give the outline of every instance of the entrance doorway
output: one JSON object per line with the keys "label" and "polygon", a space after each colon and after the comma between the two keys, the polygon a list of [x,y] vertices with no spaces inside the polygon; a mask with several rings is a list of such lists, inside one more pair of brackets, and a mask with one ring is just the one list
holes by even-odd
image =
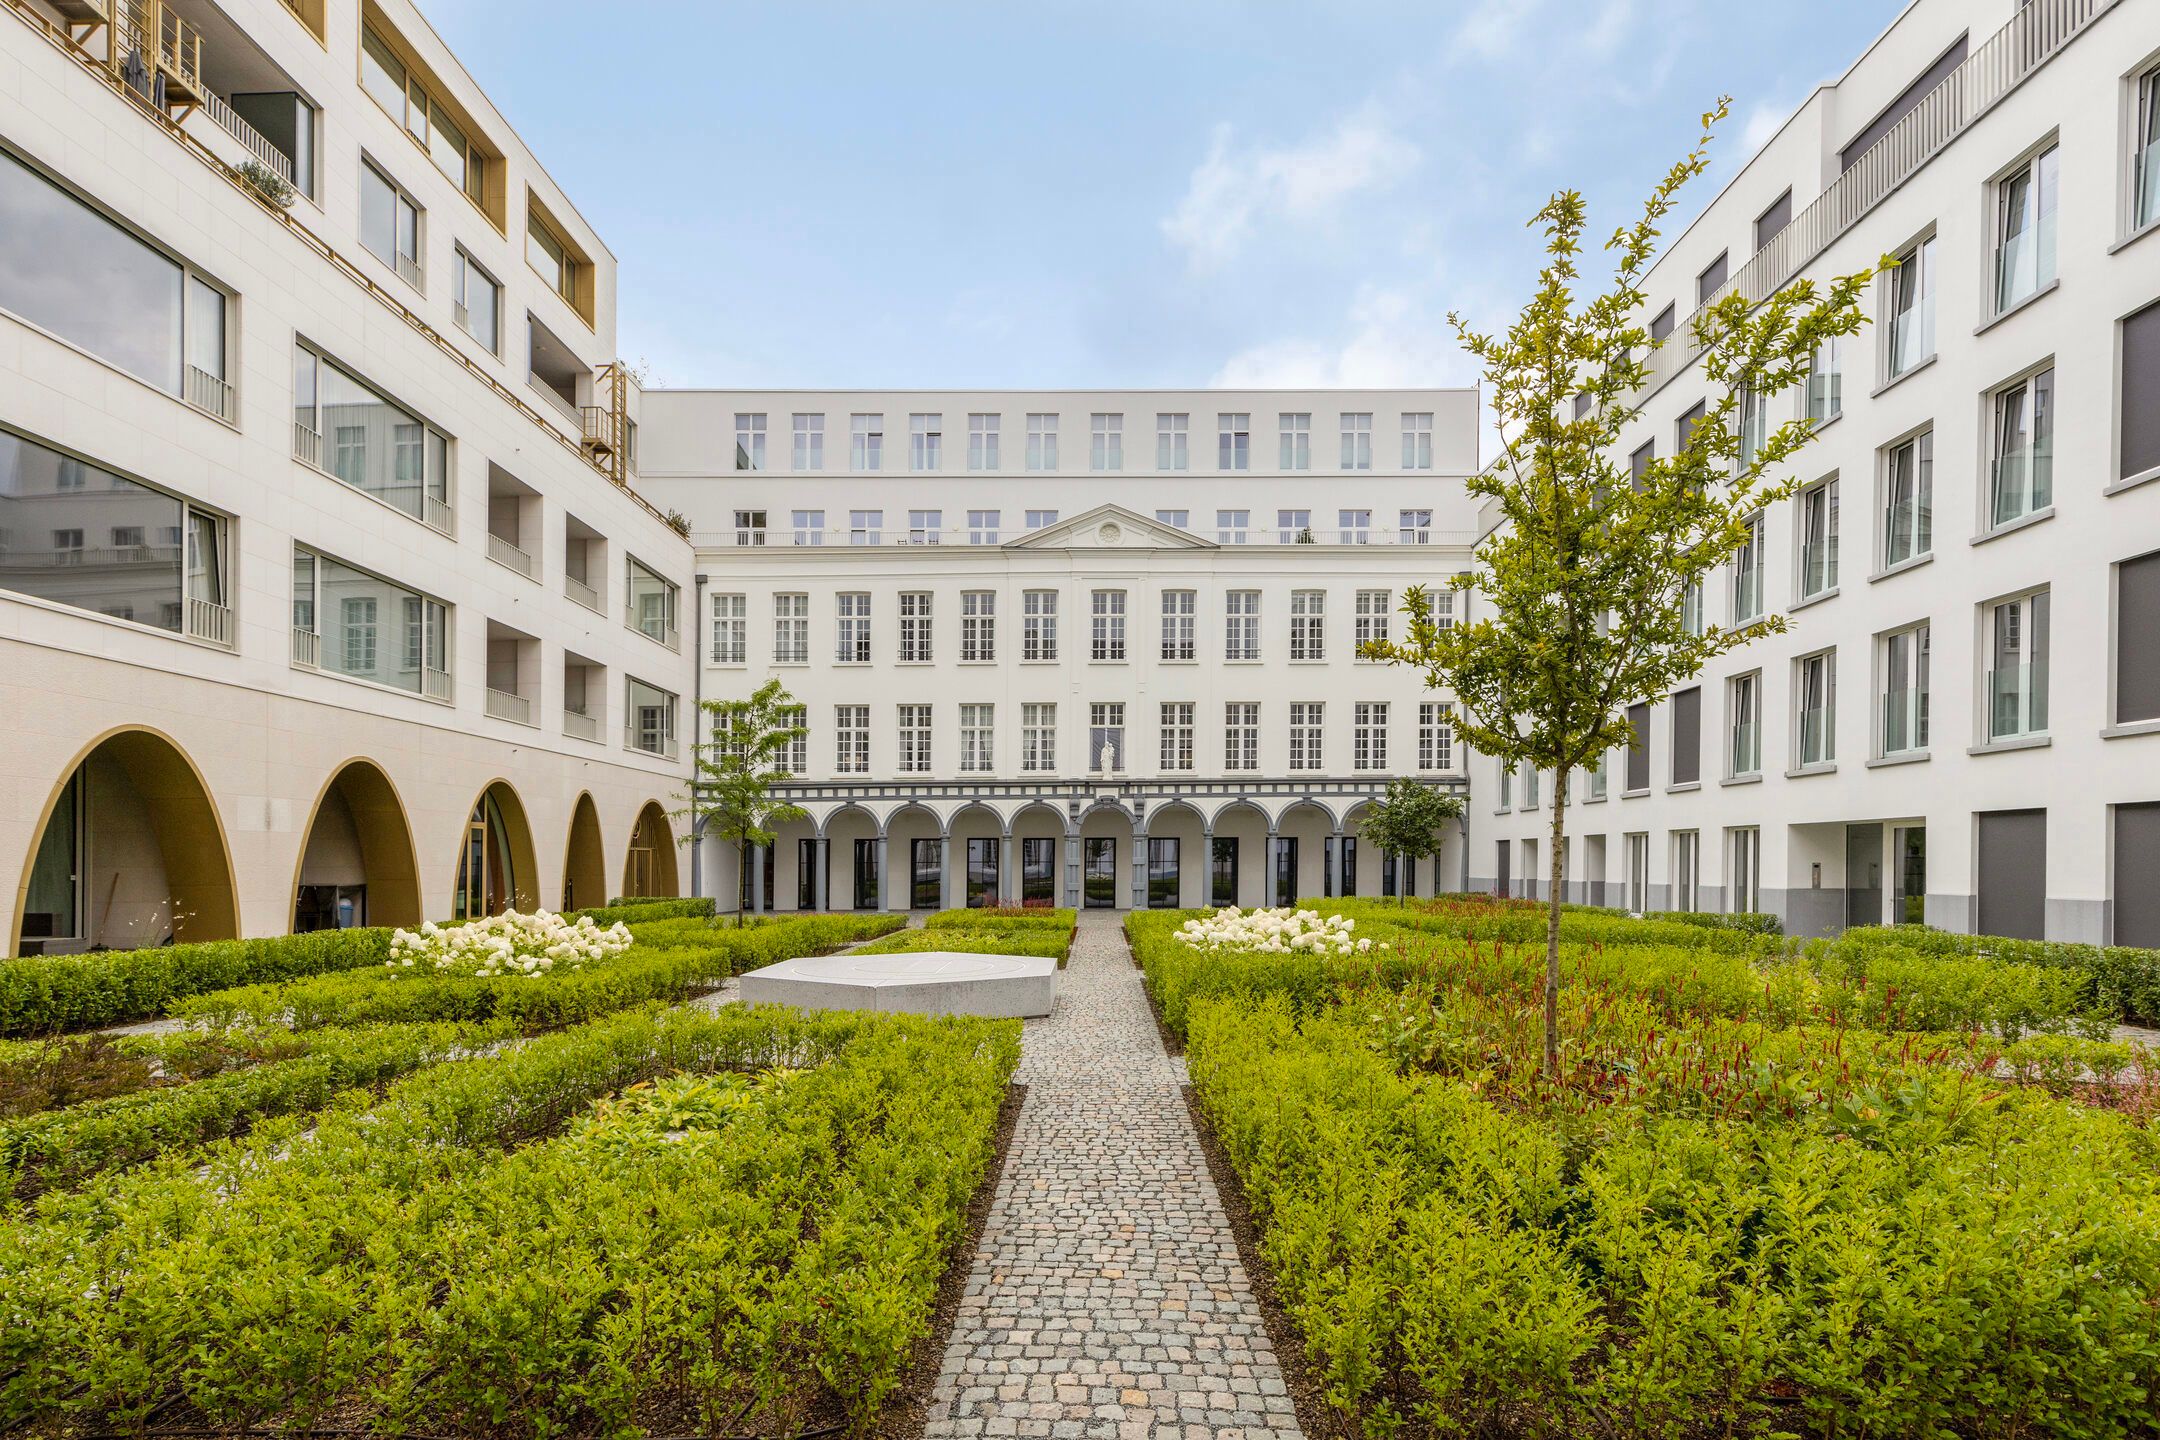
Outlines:
{"label": "entrance doorway", "polygon": [[1883,924],[1883,893],[1884,828],[1880,823],[1849,824],[1846,829],[1846,886],[1844,923],[1846,927]]}
{"label": "entrance doorway", "polygon": [[911,840],[910,891],[910,909],[937,909],[942,901],[943,861],[943,842],[938,838]]}
{"label": "entrance doorway", "polygon": [[880,842],[874,838],[858,838],[853,841],[853,908],[857,910],[875,910],[879,908],[879,868]]}
{"label": "entrance doorway", "polygon": [[1295,905],[1297,894],[1298,862],[1298,841],[1296,837],[1277,836],[1276,843],[1275,903],[1277,907],[1290,907]]}
{"label": "entrance doorway", "polygon": [[1114,837],[1086,837],[1083,842],[1083,885],[1084,903],[1087,908],[1116,908],[1117,843]]}
{"label": "entrance doorway", "polygon": [[1926,830],[1924,825],[1897,827],[1894,833],[1895,860],[1893,872],[1894,882],[1892,923],[1917,925],[1925,923],[1925,902],[1927,881]]}
{"label": "entrance doorway", "polygon": [[1023,905],[1055,906],[1056,902],[1056,853],[1057,841],[1053,836],[1021,839],[1021,901]]}
{"label": "entrance doorway", "polygon": [[1212,839],[1211,870],[1211,903],[1218,907],[1229,907],[1238,905],[1239,885],[1239,840],[1234,837]]}
{"label": "entrance doorway", "polygon": [[1179,902],[1181,847],[1180,839],[1175,837],[1151,837],[1147,842],[1147,901],[1149,908],[1177,908]]}
{"label": "entrance doorway", "polygon": [[999,904],[1000,884],[1000,840],[996,837],[971,838],[966,841],[966,884],[965,905],[971,908],[991,908]]}

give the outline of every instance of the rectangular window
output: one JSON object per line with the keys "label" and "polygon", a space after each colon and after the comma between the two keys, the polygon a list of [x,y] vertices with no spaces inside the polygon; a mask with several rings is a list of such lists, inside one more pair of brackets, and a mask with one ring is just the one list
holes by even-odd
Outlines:
{"label": "rectangular window", "polygon": [[782,707],[779,713],[783,723],[797,731],[796,736],[784,745],[777,754],[778,768],[787,776],[804,776],[808,768],[808,736],[806,707],[798,705]]}
{"label": "rectangular window", "polygon": [[1800,597],[1805,600],[1826,594],[1838,586],[1838,481],[1834,478],[1806,488],[1799,496],[1799,561]]}
{"label": "rectangular window", "polygon": [[860,704],[835,705],[835,771],[840,774],[866,774],[869,770],[869,706]]}
{"label": "rectangular window", "polygon": [[1325,659],[1325,592],[1316,590],[1298,590],[1293,592],[1291,600],[1290,658],[1294,661],[1305,660],[1316,661]]}
{"label": "rectangular window", "polygon": [[1800,767],[1827,765],[1835,760],[1835,722],[1836,672],[1834,651],[1826,651],[1797,660],[1794,690],[1795,726],[1795,764]]}
{"label": "rectangular window", "polygon": [[1713,262],[1697,275],[1697,308],[1708,304],[1726,282],[1728,270],[1728,252],[1720,252]]}
{"label": "rectangular window", "polygon": [[1727,774],[1733,778],[1759,774],[1761,767],[1760,680],[1759,671],[1731,678],[1728,685],[1729,743],[1727,753]]}
{"label": "rectangular window", "polygon": [[1157,455],[1156,468],[1161,471],[1185,471],[1189,469],[1189,415],[1184,413],[1159,413],[1157,417]]}
{"label": "rectangular window", "polygon": [[1444,771],[1454,769],[1453,738],[1453,706],[1446,702],[1425,701],[1419,704],[1418,767],[1424,771]]}
{"label": "rectangular window", "polygon": [[994,767],[994,707],[989,704],[961,704],[959,708],[960,718],[960,771],[968,773],[989,773]]}
{"label": "rectangular window", "polygon": [[760,510],[738,510],[733,511],[737,546],[744,547],[762,547],[767,543],[767,512]]}
{"label": "rectangular window", "polygon": [[[449,439],[371,387],[306,347],[295,348],[295,454],[305,462],[446,533],[450,527]],[[325,454],[324,435],[333,437]]]}
{"label": "rectangular window", "polygon": [[1226,772],[1252,772],[1258,769],[1259,702],[1225,702],[1225,737],[1224,768]]}
{"label": "rectangular window", "polygon": [[853,470],[874,472],[881,469],[883,418],[882,414],[856,413],[851,415],[850,448],[850,465]]}
{"label": "rectangular window", "polygon": [[1640,914],[1648,909],[1649,840],[1647,832],[1636,832],[1625,835],[1626,855],[1626,906],[1633,913]]}
{"label": "rectangular window", "polygon": [[2119,478],[2126,480],[2160,470],[2160,302],[2154,302],[2124,320],[2121,326],[2120,392],[2117,413],[2119,428]]}
{"label": "rectangular window", "polygon": [[676,720],[677,698],[674,694],[631,677],[626,677],[626,747],[646,753],[672,759],[676,753]]}
{"label": "rectangular window", "polygon": [[912,413],[910,417],[910,469],[916,471],[936,471],[942,467],[942,416],[935,413]]}
{"label": "rectangular window", "polygon": [[1883,491],[1884,561],[1885,569],[1930,553],[1932,541],[1932,432],[1925,432],[1895,446],[1885,453]]}
{"label": "rectangular window", "polygon": [[586,288],[581,285],[581,277],[590,271],[589,264],[578,259],[561,237],[540,214],[537,205],[528,197],[528,224],[526,253],[529,265],[547,282],[550,288],[573,307],[581,317],[586,317],[589,306]]}
{"label": "rectangular window", "polygon": [[423,208],[413,196],[372,163],[362,161],[361,172],[360,239],[365,248],[415,287],[423,285],[422,236]]}
{"label": "rectangular window", "polygon": [[1882,642],[1882,681],[1881,754],[1888,756],[1924,752],[1929,748],[1930,710],[1930,656],[1931,626],[1923,624],[1887,635]]}
{"label": "rectangular window", "polygon": [[1052,703],[1024,703],[1022,707],[1021,770],[1030,773],[1047,773],[1056,769],[1056,705]]}
{"label": "rectangular window", "polygon": [[1736,553],[1732,565],[1732,620],[1736,625],[1761,618],[1764,610],[1763,539],[1763,519],[1759,513],[1748,521],[1748,538]]}
{"label": "rectangular window", "polygon": [[798,472],[811,472],[822,471],[824,467],[824,428],[825,416],[821,414],[797,413],[792,416],[792,468]]}
{"label": "rectangular window", "polygon": [[743,665],[747,657],[747,596],[740,594],[716,594],[711,595],[711,657],[714,664]]}
{"label": "rectangular window", "polygon": [[1341,468],[1346,471],[1369,471],[1372,467],[1372,414],[1368,412],[1346,413],[1340,415]]}
{"label": "rectangular window", "polygon": [[809,596],[805,593],[782,593],[773,596],[774,627],[773,658],[775,664],[806,664],[809,659]]}
{"label": "rectangular window", "polygon": [[1059,514],[1058,510],[1030,509],[1025,512],[1026,520],[1026,530],[1032,532],[1054,525],[1058,522]]}
{"label": "rectangular window", "polygon": [[453,293],[454,317],[463,329],[492,353],[501,353],[501,285],[460,246],[454,252]]}
{"label": "rectangular window", "polygon": [[1432,442],[1433,416],[1431,412],[1405,412],[1402,417],[1402,469],[1427,472],[1433,468],[1433,453]]}
{"label": "rectangular window", "polygon": [[978,472],[998,470],[1001,466],[1000,449],[1001,415],[994,413],[971,413],[969,417],[968,444],[968,470]]}
{"label": "rectangular window", "polygon": [[897,723],[896,738],[899,774],[926,774],[930,772],[932,760],[932,706],[925,704],[902,704],[897,707]]}
{"label": "rectangular window", "polygon": [[1694,581],[1689,583],[1682,597],[1682,623],[1686,634],[1701,635],[1705,630],[1704,589],[1702,582]]}
{"label": "rectangular window", "polygon": [[1675,328],[1675,304],[1669,303],[1652,320],[1649,333],[1653,345],[1669,337]]}
{"label": "rectangular window", "polygon": [[[319,637],[318,653],[320,669],[442,700],[449,700],[449,609],[443,603],[319,553],[295,549],[294,574],[296,629],[302,612],[325,621],[333,628]],[[405,644],[383,644],[383,627],[396,624],[398,616],[406,618]]]}
{"label": "rectangular window", "polygon": [[1023,592],[1023,640],[1022,659],[1029,661],[1054,661],[1058,659],[1058,591],[1032,589]]}
{"label": "rectangular window", "polygon": [[1813,423],[1824,424],[1842,414],[1842,375],[1844,360],[1845,336],[1828,336],[1819,342],[1815,350],[1806,385],[1807,416]]}
{"label": "rectangular window", "polygon": [[1987,737],[1990,742],[2041,735],[2048,732],[2049,592],[2042,590],[1987,606]]}
{"label": "rectangular window", "polygon": [[1091,597],[1091,659],[1095,661],[1121,661],[1125,660],[1125,609],[1126,593],[1121,590],[1094,590]]}
{"label": "rectangular window", "polygon": [[2054,282],[2056,275],[2056,233],[2058,194],[2058,147],[2052,145],[1997,183],[1994,270],[1996,311],[2002,313]]}
{"label": "rectangular window", "polygon": [[1162,625],[1160,658],[1165,661],[1189,661],[1196,658],[1195,625],[1196,591],[1189,589],[1174,589],[1162,591]]}
{"label": "rectangular window", "polygon": [[1743,388],[1739,397],[1739,419],[1738,450],[1735,461],[1738,472],[1745,472],[1754,464],[1755,458],[1761,451],[1768,438],[1768,406],[1763,396],[1752,388]]}
{"label": "rectangular window", "polygon": [[1672,906],[1681,913],[1693,913],[1699,909],[1699,831],[1688,830],[1673,832]]}
{"label": "rectangular window", "polygon": [[1627,750],[1625,783],[1628,793],[1647,792],[1650,787],[1651,768],[1650,753],[1650,707],[1646,704],[1635,704],[1628,707],[1627,714],[1631,732]]}
{"label": "rectangular window", "polygon": [[971,590],[961,592],[961,618],[960,659],[964,662],[993,662],[996,657],[996,591]]}
{"label": "rectangular window", "polygon": [[1055,471],[1058,467],[1058,415],[1054,413],[1030,413],[1027,418],[1027,470],[1036,472]]}
{"label": "rectangular window", "polygon": [[1289,707],[1290,716],[1289,735],[1289,770],[1294,771],[1316,771],[1323,768],[1324,702],[1292,702]]}
{"label": "rectangular window", "polygon": [[1702,425],[1706,417],[1706,402],[1698,401],[1679,417],[1675,424],[1675,452],[1686,451],[1698,426]]}
{"label": "rectangular window", "polygon": [[2145,73],[2138,81],[2137,121],[2131,147],[2133,203],[2132,228],[2138,230],[2160,221],[2160,67]]}
{"label": "rectangular window", "polygon": [[2153,638],[2160,635],[2160,550],[2120,562],[2115,568],[2115,633],[2113,722],[2123,726],[2160,718],[2160,644]]}
{"label": "rectangular window", "polygon": [[1122,471],[1122,413],[1098,413],[1091,414],[1090,435],[1090,469],[1099,472]]}
{"label": "rectangular window", "polygon": [[2000,526],[2047,508],[2052,504],[2052,406],[2053,372],[2052,366],[1996,393],[1993,399],[1993,478],[1990,519],[1993,526]]}
{"label": "rectangular window", "polygon": [[1678,786],[1700,783],[1701,775],[1701,728],[1702,692],[1700,687],[1691,687],[1671,695],[1671,784]]}
{"label": "rectangular window", "polygon": [[1311,467],[1311,416],[1309,412],[1283,413],[1279,417],[1279,468],[1285,472],[1308,471]]}
{"label": "rectangular window", "polygon": [[1277,511],[1278,544],[1314,543],[1315,539],[1311,527],[1311,511],[1303,509],[1282,509]]}
{"label": "rectangular window", "polygon": [[1754,226],[1755,251],[1759,252],[1790,224],[1792,212],[1792,193],[1789,188],[1757,217]]}
{"label": "rectangular window", "polygon": [[997,510],[969,510],[968,515],[969,543],[973,545],[997,545],[1000,540],[1001,512]]}
{"label": "rectangular window", "polygon": [[1218,415],[1218,469],[1222,471],[1244,471],[1250,469],[1250,413],[1223,413]]}
{"label": "rectangular window", "polygon": [[1931,236],[1900,256],[1888,276],[1890,312],[1887,334],[1886,372],[1893,377],[1907,373],[1935,355],[1934,317],[1935,263],[1935,239]]}
{"label": "rectangular window", "polygon": [[1353,744],[1353,769],[1361,771],[1383,771],[1388,768],[1389,706],[1387,702],[1358,702],[1354,705]]}
{"label": "rectangular window", "polygon": [[1090,771],[1096,773],[1119,773],[1125,769],[1125,705],[1120,702],[1096,702],[1089,706],[1089,739],[1088,762]]}
{"label": "rectangular window", "polygon": [[1152,909],[1176,909],[1179,902],[1181,858],[1181,842],[1177,837],[1149,837],[1146,846],[1147,881],[1147,906]]}
{"label": "rectangular window", "polygon": [[1757,913],[1759,909],[1760,853],[1760,830],[1755,827],[1740,827],[1727,830],[1730,861],[1728,872],[1728,913],[1739,914]]}
{"label": "rectangular window", "polygon": [[936,545],[942,542],[942,510],[910,510],[908,543],[912,545]]}
{"label": "rectangular window", "polygon": [[1226,661],[1256,661],[1260,659],[1260,590],[1230,590],[1225,594],[1225,612],[1226,616],[1224,657]]}
{"label": "rectangular window", "polygon": [[851,510],[850,515],[849,544],[857,546],[873,546],[882,544],[882,510]]}
{"label": "rectangular window", "polygon": [[1355,640],[1360,653],[1367,644],[1388,642],[1389,634],[1389,618],[1392,607],[1392,591],[1361,589],[1355,593]]}
{"label": "rectangular window", "polygon": [[1344,509],[1338,511],[1338,544],[1369,544],[1371,540],[1371,522],[1372,512],[1368,509]]}
{"label": "rectangular window", "polygon": [[1220,510],[1216,512],[1218,544],[1245,544],[1249,542],[1250,510]]}
{"label": "rectangular window", "polygon": [[1194,768],[1194,701],[1161,702],[1160,709],[1160,768],[1166,772],[1191,772]]}
{"label": "rectangular window", "polygon": [[900,592],[898,596],[899,624],[899,662],[929,664],[932,660],[933,595],[929,592]]}
{"label": "rectangular window", "polygon": [[836,595],[836,639],[835,662],[841,664],[868,664],[872,657],[872,632],[871,595],[866,592],[841,592]]}
{"label": "rectangular window", "polygon": [[1630,457],[1630,484],[1632,492],[1640,494],[1648,487],[1648,472],[1655,458],[1654,441],[1650,441],[1637,448]]}
{"label": "rectangular window", "polygon": [[671,649],[676,647],[678,636],[680,587],[630,556],[626,561],[626,624]]}
{"label": "rectangular window", "polygon": [[734,469],[739,472],[760,471],[766,470],[767,416],[762,413],[736,413],[734,417],[735,433],[735,448]]}
{"label": "rectangular window", "polygon": [[1432,509],[1406,509],[1398,511],[1398,541],[1402,544],[1429,544],[1432,540]]}

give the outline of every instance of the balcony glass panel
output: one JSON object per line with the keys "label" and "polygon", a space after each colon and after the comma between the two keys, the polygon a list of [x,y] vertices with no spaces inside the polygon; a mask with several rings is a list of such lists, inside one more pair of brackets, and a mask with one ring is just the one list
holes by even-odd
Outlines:
{"label": "balcony glass panel", "polygon": [[0,588],[66,606],[135,621],[178,633],[184,626],[184,505],[177,498],[0,430]]}

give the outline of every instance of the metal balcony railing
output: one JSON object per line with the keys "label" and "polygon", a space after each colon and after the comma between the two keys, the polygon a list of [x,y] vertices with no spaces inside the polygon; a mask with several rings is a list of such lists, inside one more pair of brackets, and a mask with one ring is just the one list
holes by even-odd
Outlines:
{"label": "metal balcony railing", "polygon": [[320,433],[303,423],[296,421],[294,426],[293,453],[295,458],[318,470],[323,469],[322,448],[323,439]]}
{"label": "metal balcony railing", "polygon": [[230,607],[207,600],[190,596],[186,603],[186,618],[187,632],[190,637],[228,648],[232,646],[232,612]]}
{"label": "metal balcony railing", "polygon": [[512,541],[490,531],[487,537],[487,553],[489,559],[530,579],[537,577],[537,562],[535,558]]}
{"label": "metal balcony railing", "polygon": [[226,100],[212,91],[204,96],[204,111],[215,124],[241,146],[250,157],[273,172],[288,184],[295,183],[294,162],[233,110]]}
{"label": "metal balcony railing", "polygon": [[429,699],[447,703],[452,701],[454,693],[452,678],[447,671],[432,667],[422,670],[422,693]]}
{"label": "metal balcony railing", "polygon": [[189,405],[228,422],[236,418],[235,392],[232,386],[222,379],[189,364],[184,371],[184,398]]}
{"label": "metal balcony railing", "polygon": [[523,725],[533,725],[531,701],[526,697],[497,689],[491,686],[485,689],[485,713],[491,717]]}
{"label": "metal balcony railing", "polygon": [[604,613],[604,607],[598,591],[581,579],[566,573],[564,577],[564,590],[567,597],[584,607],[597,613]]}
{"label": "metal balcony railing", "polygon": [[292,631],[291,660],[293,665],[310,669],[319,668],[321,640],[319,634],[314,631],[295,627]]}
{"label": "metal balcony railing", "polygon": [[1699,355],[1692,322],[1728,295],[1739,294],[1756,306],[1781,289],[1928,161],[2119,0],[2028,0],[2008,23],[1977,46],[1968,57],[1721,286],[1647,358],[1646,396],[1684,371]]}
{"label": "metal balcony railing", "polygon": [[583,712],[565,709],[562,719],[563,733],[567,736],[597,742],[601,736],[601,727],[597,718]]}
{"label": "metal balcony railing", "polygon": [[456,532],[454,509],[446,499],[430,494],[423,496],[422,520],[425,524],[446,536],[454,537]]}
{"label": "metal balcony railing", "polygon": [[401,253],[397,255],[395,268],[399,276],[417,289],[424,289],[424,273],[419,262],[416,258]]}

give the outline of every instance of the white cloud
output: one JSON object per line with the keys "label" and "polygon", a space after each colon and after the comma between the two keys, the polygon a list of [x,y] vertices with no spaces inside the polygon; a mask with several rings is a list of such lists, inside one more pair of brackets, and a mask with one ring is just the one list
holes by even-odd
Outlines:
{"label": "white cloud", "polygon": [[1742,132],[1741,147],[1745,157],[1751,157],[1760,151],[1773,137],[1791,114],[1791,107],[1775,102],[1764,101],[1755,103],[1748,111]]}
{"label": "white cloud", "polygon": [[1506,58],[1514,51],[1524,28],[1539,7],[1539,0],[1480,0],[1457,28],[1452,39],[1457,57],[1490,62]]}
{"label": "white cloud", "polygon": [[1217,388],[1379,388],[1465,384],[1476,379],[1476,364],[1461,349],[1445,317],[1409,291],[1393,289],[1369,289],[1358,294],[1348,315],[1345,334],[1336,339],[1287,338],[1253,345],[1229,357],[1209,383]]}
{"label": "white cloud", "polygon": [[1604,0],[1598,6],[1589,25],[1583,30],[1581,42],[1584,49],[1598,56],[1610,56],[1627,37],[1636,17],[1635,0]]}
{"label": "white cloud", "polygon": [[1288,147],[1238,149],[1230,124],[1215,127],[1207,157],[1195,168],[1177,208],[1160,222],[1165,237],[1184,250],[1196,268],[1217,265],[1235,255],[1258,224],[1271,218],[1306,223],[1332,215],[1339,200],[1359,191],[1384,188],[1403,178],[1421,159],[1418,148],[1387,125],[1375,107],[1369,106],[1341,120],[1331,132]]}

